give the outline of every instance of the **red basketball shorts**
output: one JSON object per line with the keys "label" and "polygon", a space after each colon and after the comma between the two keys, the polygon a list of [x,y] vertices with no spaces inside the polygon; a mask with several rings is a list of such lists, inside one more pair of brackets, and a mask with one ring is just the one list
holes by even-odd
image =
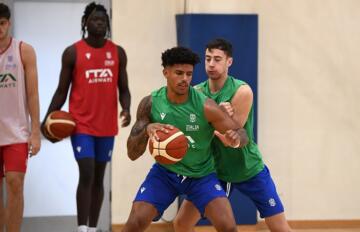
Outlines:
{"label": "red basketball shorts", "polygon": [[0,146],[0,177],[4,177],[7,172],[12,171],[17,172],[21,172],[25,173],[26,172],[28,156],[28,144],[26,143],[22,143],[20,144],[14,144],[2,146]]}

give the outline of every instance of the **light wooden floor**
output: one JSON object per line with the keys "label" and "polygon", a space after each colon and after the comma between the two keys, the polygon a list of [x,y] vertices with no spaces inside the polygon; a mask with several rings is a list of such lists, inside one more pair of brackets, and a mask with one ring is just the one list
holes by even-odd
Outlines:
{"label": "light wooden floor", "polygon": [[[360,228],[340,228],[332,229],[328,228],[324,229],[314,229],[308,228],[310,229],[293,229],[293,232],[360,232]],[[145,231],[147,232],[174,232],[170,225],[168,226],[152,226]],[[257,230],[255,226],[239,226],[238,229],[239,232],[269,232],[269,230],[260,229],[260,231],[258,228]],[[216,231],[213,227],[207,226],[200,226],[202,227],[197,227],[195,228],[195,232],[216,232]],[[114,228],[113,228],[112,232],[121,232],[121,227],[116,227]]]}

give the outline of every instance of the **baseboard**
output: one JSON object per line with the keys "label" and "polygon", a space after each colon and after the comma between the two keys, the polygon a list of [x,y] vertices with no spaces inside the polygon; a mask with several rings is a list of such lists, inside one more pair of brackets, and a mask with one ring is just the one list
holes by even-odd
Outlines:
{"label": "baseboard", "polygon": [[[288,220],[289,223],[292,229],[329,229],[350,228],[360,228],[360,220]],[[172,232],[172,223],[153,223],[148,230],[167,232]],[[247,231],[251,231],[267,229],[267,227],[264,221],[260,221],[255,225],[242,225],[238,227]],[[112,227],[114,232],[119,231],[123,228],[124,224],[113,224]],[[205,226],[198,226],[201,227],[207,227]]]}
{"label": "baseboard", "polygon": [[[289,226],[293,229],[329,229],[348,228],[360,228],[360,220],[288,220]],[[265,223],[265,221],[259,221],[256,226],[256,229],[259,230],[263,229],[267,229],[267,227]]]}

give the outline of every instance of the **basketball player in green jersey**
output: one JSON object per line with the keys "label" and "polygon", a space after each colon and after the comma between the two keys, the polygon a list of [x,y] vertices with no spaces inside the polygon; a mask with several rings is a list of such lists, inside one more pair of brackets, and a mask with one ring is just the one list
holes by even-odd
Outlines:
{"label": "basketball player in green jersey", "polygon": [[[220,181],[228,196],[234,188],[238,190],[247,196],[252,200],[271,231],[275,232],[287,232],[291,230],[285,218],[283,206],[277,193],[275,185],[268,169],[264,164],[262,157],[254,140],[253,129],[253,94],[251,88],[245,82],[228,75],[228,69],[231,65],[233,61],[232,56],[232,45],[227,41],[223,39],[216,39],[208,43],[206,47],[205,67],[208,76],[208,80],[194,87],[196,89],[214,100],[224,108],[233,119],[237,122],[238,126],[246,130],[249,138],[249,143],[245,146],[241,148],[233,148],[229,147],[221,134],[216,132],[217,138],[214,139],[213,144],[217,174]],[[185,200],[180,209],[174,223],[175,232],[191,232],[201,216],[192,203]]]}
{"label": "basketball player in green jersey", "polygon": [[240,129],[237,125],[214,101],[192,88],[190,84],[194,67],[199,61],[199,57],[189,49],[181,47],[175,47],[165,51],[162,55],[163,74],[166,78],[167,85],[153,92],[142,100],[138,107],[137,118],[128,139],[128,155],[131,160],[136,160],[145,152],[148,139],[158,140],[157,131],[162,131],[166,133],[174,126],[180,129],[189,140],[189,148],[183,159],[177,163],[169,165],[155,163],[139,189],[134,201],[130,215],[122,232],[142,232],[150,225],[151,221],[159,219],[166,208],[181,194],[185,194],[188,200],[193,203],[197,210],[211,221],[217,230],[223,232],[233,232],[237,231],[235,222],[230,205],[225,193],[216,177],[211,144],[214,128],[224,134],[224,140],[232,147],[242,147],[246,145],[248,139],[244,129]]}

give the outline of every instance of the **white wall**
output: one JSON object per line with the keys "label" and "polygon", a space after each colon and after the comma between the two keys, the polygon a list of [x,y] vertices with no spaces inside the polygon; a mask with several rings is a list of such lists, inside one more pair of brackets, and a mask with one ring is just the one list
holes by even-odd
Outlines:
{"label": "white wall", "polygon": [[[80,19],[86,3],[74,3],[18,1],[14,3],[14,5],[12,21],[13,20],[14,37],[24,41],[32,45],[36,52],[39,81],[40,119],[42,120],[47,110],[59,80],[59,72],[61,64],[61,56],[64,48],[80,38]],[[29,159],[27,173],[25,177],[25,183],[24,194],[25,200],[24,217],[53,216],[76,215],[76,204],[75,197],[78,178],[78,169],[73,156],[70,139],[66,139],[60,143],[53,144],[43,138],[41,150],[38,155]],[[62,110],[68,110],[67,101]],[[34,12],[38,12],[34,17]]]}
{"label": "white wall", "polygon": [[[136,117],[136,111],[138,104],[142,98],[148,95],[155,89],[165,85],[165,80],[162,74],[161,61],[161,52],[170,47],[176,46],[176,36],[175,15],[179,7],[177,1],[161,0],[143,1],[124,0],[120,1],[113,1],[113,29],[112,27],[114,41],[121,45],[126,50],[128,58],[128,65],[127,69],[129,77],[129,84],[132,96],[132,105],[131,109],[132,119],[132,126]],[[127,156],[126,141],[130,131],[130,127],[121,129],[116,141],[112,165],[112,224],[124,223],[128,216],[131,208],[131,204],[139,187],[153,163],[153,159],[148,152],[134,162],[130,161]]]}
{"label": "white wall", "polygon": [[[296,220],[309,219],[360,219],[360,174],[360,151],[358,137],[360,130],[360,108],[356,102],[360,97],[360,84],[358,58],[360,54],[360,28],[358,24],[360,20],[360,1],[354,0],[271,0],[267,1],[209,0],[187,0],[187,13],[255,13],[259,15],[259,106],[258,110],[259,142],[265,161],[270,168],[285,206],[288,219]],[[123,45],[128,54],[129,62],[128,69],[133,100],[132,107],[132,114],[134,118],[137,105],[141,98],[152,90],[165,83],[161,74],[160,55],[163,50],[176,44],[175,13],[182,13],[184,1],[174,0],[123,0],[113,2],[113,29],[115,41]],[[125,143],[130,129],[124,129],[118,138],[113,166],[113,224],[125,223],[130,210],[131,203],[139,185],[152,164],[151,156],[146,155],[134,163],[127,159]]]}

